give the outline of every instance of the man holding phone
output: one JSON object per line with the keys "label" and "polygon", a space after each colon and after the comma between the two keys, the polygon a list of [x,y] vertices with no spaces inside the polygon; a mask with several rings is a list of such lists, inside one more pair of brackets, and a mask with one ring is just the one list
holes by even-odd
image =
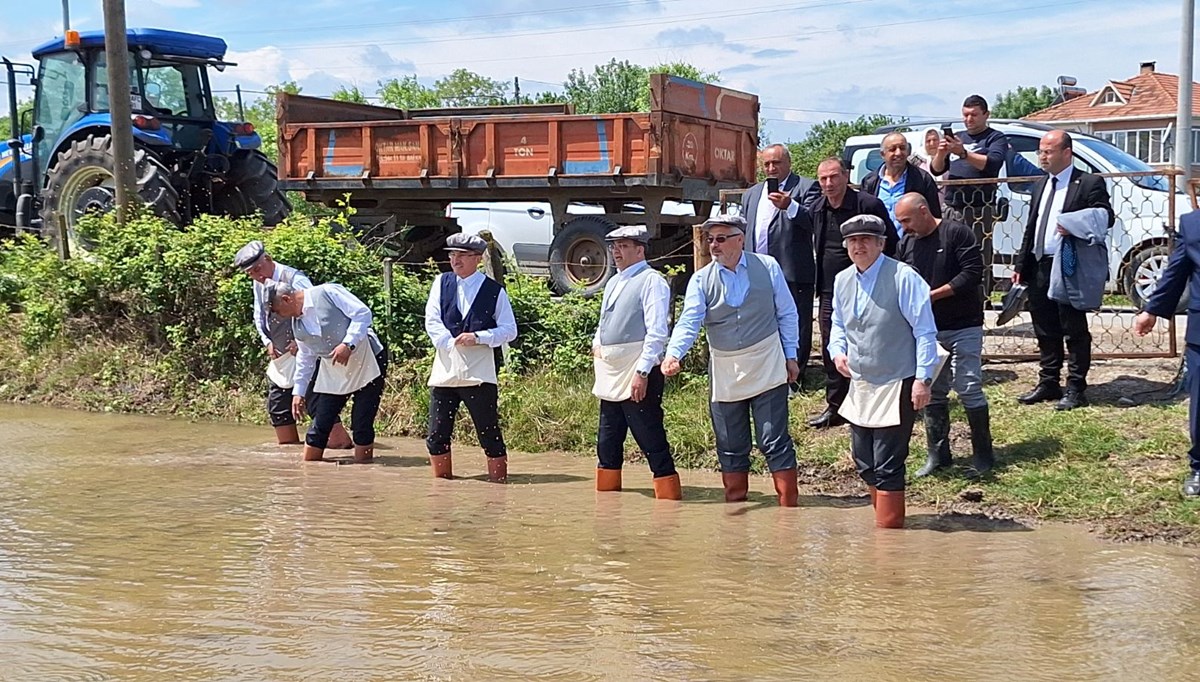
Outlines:
{"label": "man holding phone", "polygon": [[761,168],[766,179],[747,190],[743,204],[748,233],[744,241],[744,250],[773,257],[778,263],[796,306],[799,318],[797,358],[801,368],[801,383],[803,378],[803,369],[811,354],[814,292],[816,270],[814,252],[812,223],[808,209],[820,194],[820,186],[812,179],[791,173],[791,159],[787,148],[781,144],[773,144],[763,149],[760,155]]}
{"label": "man holding phone", "polygon": [[[989,111],[987,101],[979,95],[972,95],[963,100],[962,117],[966,130],[955,133],[949,125],[943,126],[943,137],[931,162],[930,172],[935,176],[948,172],[947,180],[998,178],[1007,156],[1008,142],[1005,136],[988,125]],[[992,240],[994,222],[996,217],[995,198],[997,182],[946,186],[945,198],[946,208],[944,217],[964,223],[973,229],[983,254],[985,296],[993,290],[993,278],[992,267],[994,251]]]}

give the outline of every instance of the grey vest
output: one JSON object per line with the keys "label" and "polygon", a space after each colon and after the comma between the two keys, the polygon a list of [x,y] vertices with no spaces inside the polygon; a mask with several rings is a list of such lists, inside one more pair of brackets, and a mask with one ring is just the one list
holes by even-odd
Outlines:
{"label": "grey vest", "polygon": [[718,271],[722,266],[715,261],[702,270],[704,290],[708,305],[704,322],[710,346],[720,351],[733,351],[745,349],[763,340],[779,330],[770,273],[758,254],[745,252],[749,281],[749,289],[742,305],[735,307],[725,301],[725,289]]}
{"label": "grey vest", "polygon": [[[292,320],[292,326],[295,339],[309,347],[319,356],[328,356],[343,340],[351,322],[350,318],[334,303],[325,289],[325,285],[318,285],[305,291],[306,300],[311,301],[319,319],[321,331],[320,335],[313,335],[308,332],[299,317]],[[374,354],[378,354],[382,350],[382,346],[373,330],[368,330],[368,338]]]}
{"label": "grey vest", "polygon": [[847,336],[849,365],[855,377],[873,384],[883,384],[914,376],[916,372],[916,342],[912,328],[901,312],[898,297],[898,281],[901,270],[908,267],[893,259],[881,255],[882,263],[873,289],[859,316],[854,315],[855,298],[858,291],[855,266],[851,266],[837,275],[837,288],[840,294],[835,302],[841,314]]}
{"label": "grey vest", "polygon": [[599,325],[600,344],[607,346],[630,343],[644,340],[647,333],[641,299],[642,292],[649,283],[649,278],[661,276],[653,268],[646,266],[626,282],[613,300],[603,300]]}
{"label": "grey vest", "polygon": [[[265,293],[265,287],[261,284],[254,282],[254,295],[260,301],[260,309],[264,314],[264,320],[256,321],[274,345],[280,352],[290,344],[294,337],[290,318],[282,317],[270,310],[264,299]],[[285,282],[294,286],[294,280],[299,271],[295,268],[277,263],[282,276],[276,281]]]}

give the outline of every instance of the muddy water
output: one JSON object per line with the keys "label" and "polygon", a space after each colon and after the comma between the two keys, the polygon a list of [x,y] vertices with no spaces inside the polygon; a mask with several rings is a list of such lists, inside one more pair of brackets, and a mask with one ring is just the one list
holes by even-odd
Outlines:
{"label": "muddy water", "polygon": [[[1193,679],[1200,643],[1200,561],[1194,552],[1159,547],[1106,545],[1075,529],[953,523],[916,511],[909,517],[916,530],[877,532],[863,503],[803,496],[801,510],[778,510],[767,496],[768,480],[756,480],[749,504],[721,505],[715,475],[684,472],[686,503],[654,503],[643,468],[628,471],[626,493],[595,495],[589,460],[558,455],[514,455],[512,484],[498,487],[479,479],[431,480],[417,441],[392,441],[374,466],[301,465],[296,450],[262,444],[268,430],[0,406],[0,680],[237,680],[756,679]],[[458,457],[459,473],[483,474],[482,455]]]}

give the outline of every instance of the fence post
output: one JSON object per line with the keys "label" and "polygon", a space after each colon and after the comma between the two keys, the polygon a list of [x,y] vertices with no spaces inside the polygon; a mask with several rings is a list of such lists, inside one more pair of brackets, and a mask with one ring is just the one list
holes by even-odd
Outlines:
{"label": "fence post", "polygon": [[388,347],[390,353],[393,346],[393,340],[392,334],[394,321],[393,314],[394,310],[393,301],[393,276],[394,258],[390,257],[383,258],[383,280],[385,296],[385,314],[386,318],[385,341]]}

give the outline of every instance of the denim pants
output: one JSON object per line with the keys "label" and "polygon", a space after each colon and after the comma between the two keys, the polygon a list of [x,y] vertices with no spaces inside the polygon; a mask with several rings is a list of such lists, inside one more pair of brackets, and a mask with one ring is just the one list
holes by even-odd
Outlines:
{"label": "denim pants", "polygon": [[982,389],[981,355],[983,344],[983,327],[971,327],[966,329],[939,331],[937,335],[938,342],[942,348],[950,353],[945,365],[931,388],[930,405],[945,405],[948,401],[948,395],[951,388],[957,393],[964,409],[971,410],[987,407],[988,403]]}

